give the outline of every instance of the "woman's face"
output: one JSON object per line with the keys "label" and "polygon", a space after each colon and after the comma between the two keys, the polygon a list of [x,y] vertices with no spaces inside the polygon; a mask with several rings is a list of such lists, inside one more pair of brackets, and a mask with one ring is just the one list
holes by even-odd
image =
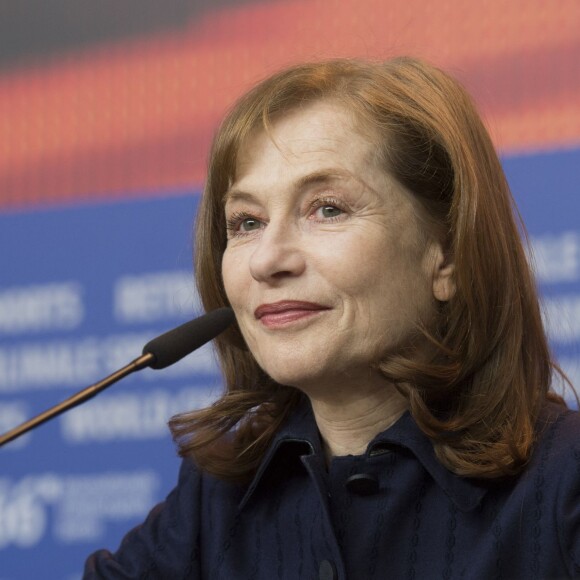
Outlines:
{"label": "woman's face", "polygon": [[226,196],[225,211],[228,224],[228,241],[222,264],[224,286],[246,342],[261,367],[277,382],[306,390],[347,381],[367,380],[370,364],[407,345],[416,334],[416,322],[429,319],[434,300],[433,288],[443,259],[438,244],[428,243],[416,216],[417,209],[413,197],[378,166],[374,145],[354,128],[353,118],[338,104],[320,100],[275,121],[270,135],[261,130],[250,137],[240,152],[236,180]]}

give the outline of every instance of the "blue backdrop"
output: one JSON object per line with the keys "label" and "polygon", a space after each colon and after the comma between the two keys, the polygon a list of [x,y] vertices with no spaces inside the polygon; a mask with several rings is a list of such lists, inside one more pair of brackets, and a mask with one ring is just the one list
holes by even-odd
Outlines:
{"label": "blue backdrop", "polygon": [[[199,313],[191,266],[192,227],[198,196],[193,192],[176,192],[161,199],[52,209],[0,215],[0,431],[5,431],[136,358],[147,340]],[[79,579],[86,554],[100,547],[116,548],[125,531],[142,520],[150,508],[172,488],[179,463],[165,423],[174,413],[207,404],[220,393],[221,385],[211,348],[205,347],[178,364],[163,371],[146,370],[127,379],[81,407],[62,416],[0,450],[0,580],[43,579],[68,580]],[[580,298],[580,199],[578,195],[580,149],[506,158],[503,164],[532,239],[533,253],[553,348],[570,377],[579,384]]]}

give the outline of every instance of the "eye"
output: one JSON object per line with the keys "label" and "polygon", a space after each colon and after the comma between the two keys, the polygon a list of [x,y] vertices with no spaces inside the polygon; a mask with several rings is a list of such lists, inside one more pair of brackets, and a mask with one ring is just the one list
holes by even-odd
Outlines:
{"label": "eye", "polygon": [[311,218],[317,221],[324,222],[333,221],[343,218],[347,212],[344,203],[334,197],[323,197],[314,200],[311,204],[312,213],[310,215]]}
{"label": "eye", "polygon": [[248,217],[243,219],[239,222],[238,229],[246,232],[255,230],[259,229],[261,225],[260,221],[252,217]]}
{"label": "eye", "polygon": [[325,205],[318,208],[320,216],[326,218],[330,218],[337,217],[343,213],[343,210],[335,206],[331,205]]}
{"label": "eye", "polygon": [[245,211],[240,212],[234,212],[226,221],[226,227],[229,237],[237,237],[252,233],[262,228],[263,226],[263,222]]}

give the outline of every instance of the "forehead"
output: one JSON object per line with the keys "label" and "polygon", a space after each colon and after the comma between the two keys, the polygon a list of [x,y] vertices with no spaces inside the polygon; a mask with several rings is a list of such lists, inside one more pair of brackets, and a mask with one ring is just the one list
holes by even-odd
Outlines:
{"label": "forehead", "polygon": [[351,173],[361,173],[372,166],[376,170],[377,166],[375,141],[370,136],[371,132],[367,130],[345,106],[331,101],[318,101],[292,111],[275,119],[267,130],[263,128],[256,129],[245,140],[238,152],[235,178],[232,189],[248,185],[257,180],[289,178],[312,173],[322,174],[327,170],[328,174],[338,177]]}

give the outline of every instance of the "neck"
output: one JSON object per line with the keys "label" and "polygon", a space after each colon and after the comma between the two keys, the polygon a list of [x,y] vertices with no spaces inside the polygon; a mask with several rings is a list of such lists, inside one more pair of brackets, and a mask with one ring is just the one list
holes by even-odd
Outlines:
{"label": "neck", "polygon": [[346,389],[335,388],[327,397],[318,394],[310,398],[317,425],[321,435],[326,456],[328,463],[334,456],[357,455],[364,453],[370,441],[378,434],[394,424],[407,408],[407,401],[395,388],[392,384],[381,381],[380,384],[372,385],[362,390],[360,385]]}

